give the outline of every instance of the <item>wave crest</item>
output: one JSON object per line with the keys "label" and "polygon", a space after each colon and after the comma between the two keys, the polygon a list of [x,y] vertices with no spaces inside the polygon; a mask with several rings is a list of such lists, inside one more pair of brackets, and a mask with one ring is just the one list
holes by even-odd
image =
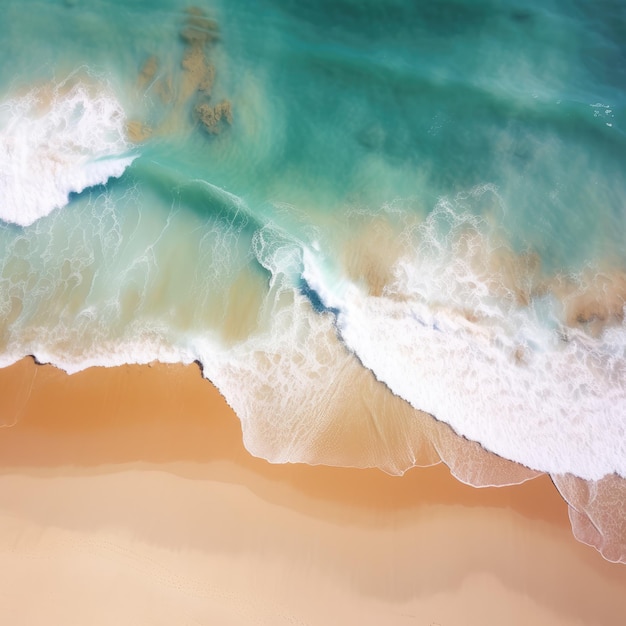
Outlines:
{"label": "wave crest", "polygon": [[71,77],[58,84],[46,85],[32,89],[28,93],[11,98],[0,103],[0,219],[6,222],[27,226],[56,209],[66,205],[70,194],[105,182],[112,177],[119,177],[135,158],[127,154],[129,146],[126,139],[126,118],[122,106],[109,89]]}
{"label": "wave crest", "polygon": [[[457,199],[444,199],[424,221],[413,220],[392,237],[381,231],[378,217],[370,222],[375,234],[361,228],[348,248],[363,247],[361,268],[354,268],[354,253],[344,266],[329,268],[328,261],[310,249],[305,256],[304,276],[326,306],[338,312],[336,325],[345,344],[376,377],[413,406],[449,423],[455,431],[501,456],[540,471],[561,474],[568,473],[594,481],[614,472],[626,477],[626,444],[623,437],[626,381],[623,272],[619,269],[601,272],[589,270],[575,276],[550,276],[543,273],[537,256],[529,251],[516,254],[485,218],[477,218],[462,206],[496,193],[496,189],[484,185]],[[384,242],[376,249],[389,263],[370,262],[371,243],[382,232]],[[385,269],[372,277],[371,266]]]}

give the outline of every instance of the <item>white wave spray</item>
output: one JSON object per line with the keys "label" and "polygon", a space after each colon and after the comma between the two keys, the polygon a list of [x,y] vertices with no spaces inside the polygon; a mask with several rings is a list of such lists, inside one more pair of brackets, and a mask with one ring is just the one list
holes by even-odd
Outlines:
{"label": "white wave spray", "polygon": [[135,158],[127,154],[129,147],[125,134],[126,117],[122,106],[109,88],[75,80],[71,77],[59,84],[41,86],[26,93],[0,102],[0,219],[26,227],[67,203],[70,194],[107,181],[110,177],[119,177]]}

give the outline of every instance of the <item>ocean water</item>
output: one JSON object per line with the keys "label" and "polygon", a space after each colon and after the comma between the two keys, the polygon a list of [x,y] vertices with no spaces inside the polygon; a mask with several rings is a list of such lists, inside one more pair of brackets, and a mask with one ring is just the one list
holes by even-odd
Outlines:
{"label": "ocean water", "polygon": [[613,560],[626,560],[626,516],[619,506],[626,476],[626,6],[622,1],[417,0],[217,1],[192,6],[179,0],[0,0],[0,364],[5,366],[28,354],[72,372],[92,365],[197,361],[241,418],[247,450],[271,461],[378,467],[393,474],[444,460],[459,479],[478,486],[515,483],[548,471],[571,506],[574,533]]}

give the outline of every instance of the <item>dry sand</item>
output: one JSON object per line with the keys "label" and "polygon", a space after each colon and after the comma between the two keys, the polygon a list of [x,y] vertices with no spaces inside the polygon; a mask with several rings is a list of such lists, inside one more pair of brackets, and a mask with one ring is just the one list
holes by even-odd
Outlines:
{"label": "dry sand", "polygon": [[626,613],[626,567],[605,562],[596,551],[573,540],[565,506],[547,476],[506,489],[475,489],[456,482],[444,466],[412,470],[400,479],[377,471],[291,465],[275,466],[251,457],[243,448],[238,420],[212,385],[202,379],[197,367],[172,366],[96,368],[71,376],[28,359],[0,372],[0,423],[13,425],[0,430],[0,623],[13,625],[66,624],[95,625],[364,624],[446,626],[556,624],[622,624]]}

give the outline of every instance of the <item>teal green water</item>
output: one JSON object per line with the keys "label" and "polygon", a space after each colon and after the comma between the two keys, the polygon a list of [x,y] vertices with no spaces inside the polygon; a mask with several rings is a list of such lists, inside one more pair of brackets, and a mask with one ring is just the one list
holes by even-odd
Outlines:
{"label": "teal green water", "polygon": [[[487,183],[497,184],[505,209],[502,224],[518,246],[534,245],[546,262],[558,267],[580,263],[599,252],[599,245],[623,260],[624,150],[624,62],[619,1],[587,7],[587,3],[444,2],[440,3],[317,3],[304,9],[298,2],[212,5],[206,9],[219,19],[224,38],[213,58],[218,68],[216,91],[234,99],[239,113],[227,145],[201,145],[187,136],[173,137],[169,145],[150,146],[144,151],[186,170],[194,164],[215,183],[243,196],[256,208],[274,199],[296,204],[315,202],[315,210],[334,213],[348,202],[375,209],[392,199],[416,197],[423,213],[431,210],[437,199]],[[2,34],[3,56],[0,79],[7,90],[68,73],[83,64],[112,81],[126,110],[148,119],[155,114],[140,95],[128,93],[144,60],[152,54],[179,64],[183,43],[178,37],[186,4],[174,2],[130,3],[86,2],[8,3]]]}
{"label": "teal green water", "polygon": [[[355,357],[394,393],[500,455],[536,469],[596,478],[615,471],[626,477],[626,337],[623,310],[626,293],[626,10],[622,2],[444,0],[440,1],[210,2],[189,13],[187,3],[170,0],[4,2],[0,34],[0,287],[2,364],[30,353],[72,371],[95,364],[198,360],[242,418],[249,448],[274,460],[312,460],[306,449],[324,429],[330,399],[358,391],[338,386],[346,359]],[[202,105],[214,118],[205,128],[201,118]],[[195,41],[180,35],[191,27]]]}

